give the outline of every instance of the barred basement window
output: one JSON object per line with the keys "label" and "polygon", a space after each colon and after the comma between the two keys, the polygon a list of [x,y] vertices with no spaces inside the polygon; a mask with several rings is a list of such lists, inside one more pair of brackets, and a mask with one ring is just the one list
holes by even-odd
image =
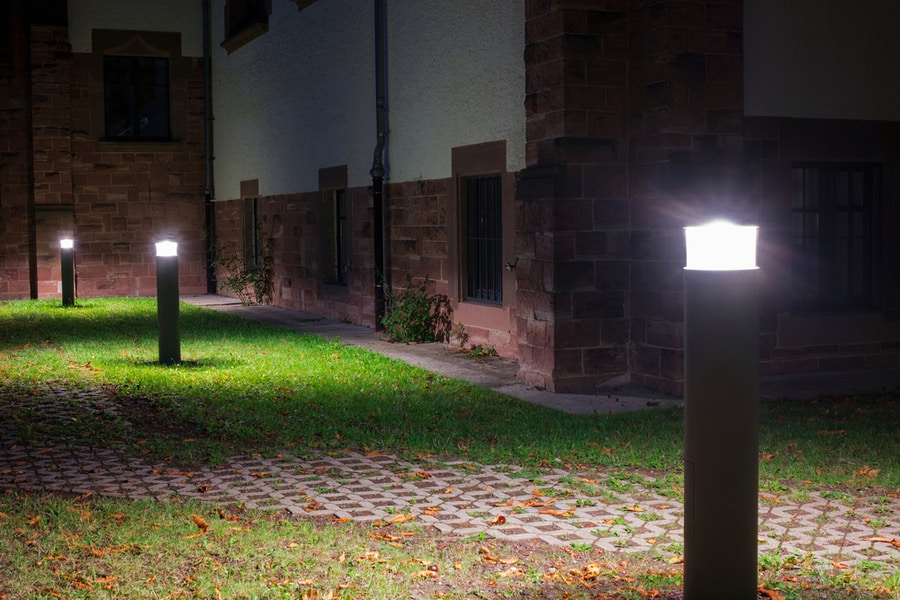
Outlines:
{"label": "barred basement window", "polygon": [[351,249],[350,242],[350,224],[345,190],[341,189],[323,190],[323,282],[346,285],[350,266]]}
{"label": "barred basement window", "polygon": [[879,165],[867,163],[821,163],[796,165],[793,169],[792,215],[793,219],[793,306],[799,310],[848,310],[873,308],[876,296],[876,248],[875,215],[881,195],[881,170]]}
{"label": "barred basement window", "polygon": [[502,229],[501,206],[501,175],[491,175],[465,178],[463,182],[462,215],[462,229],[464,237],[461,245],[464,251],[463,268],[465,289],[464,294],[467,299],[502,304]]}
{"label": "barred basement window", "polygon": [[258,202],[257,198],[243,198],[243,218],[244,222],[243,235],[244,241],[243,245],[244,263],[245,269],[255,269],[259,267],[259,261],[260,257],[259,248],[259,233]]}
{"label": "barred basement window", "polygon": [[169,109],[169,61],[165,58],[148,57],[106,56],[104,60],[104,90],[105,134],[107,139],[152,140],[167,140],[171,138]]}

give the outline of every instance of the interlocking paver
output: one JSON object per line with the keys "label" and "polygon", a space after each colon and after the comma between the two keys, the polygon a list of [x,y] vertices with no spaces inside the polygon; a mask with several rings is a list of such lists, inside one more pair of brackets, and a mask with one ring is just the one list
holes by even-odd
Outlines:
{"label": "interlocking paver", "polygon": [[[586,544],[612,552],[653,552],[665,556],[679,554],[683,538],[683,507],[677,500],[659,495],[652,489],[635,483],[632,490],[604,496],[604,473],[589,473],[594,495],[570,485],[573,474],[560,468],[541,472],[539,485],[505,465],[472,465],[467,463],[415,464],[387,455],[320,456],[310,459],[235,456],[218,468],[198,467],[186,471],[114,448],[94,449],[67,444],[66,440],[40,445],[23,444],[5,428],[0,429],[0,489],[20,489],[163,500],[175,497],[217,503],[243,503],[246,507],[285,511],[298,515],[333,516],[368,522],[386,521],[400,513],[412,514],[418,522],[461,537],[481,534],[507,540],[539,539],[554,545]],[[767,494],[760,495],[759,552],[849,563],[863,560],[900,561],[900,550],[888,541],[900,538],[900,499],[888,497],[876,505],[847,497],[840,501],[813,494],[809,501],[797,502]],[[116,410],[101,391],[63,394],[51,385],[45,390],[0,403],[0,422],[29,407],[30,400],[46,409],[49,400],[60,409],[45,414],[48,419],[72,419],[85,410]]]}

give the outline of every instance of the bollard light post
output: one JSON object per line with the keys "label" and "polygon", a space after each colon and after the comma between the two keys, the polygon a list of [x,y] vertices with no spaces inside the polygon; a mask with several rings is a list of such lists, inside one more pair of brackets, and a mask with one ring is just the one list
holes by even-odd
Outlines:
{"label": "bollard light post", "polygon": [[74,241],[70,238],[62,238],[60,242],[61,272],[62,302],[63,307],[73,307],[75,298],[74,253]]}
{"label": "bollard light post", "polygon": [[159,363],[168,365],[181,363],[179,324],[179,297],[178,274],[177,243],[168,240],[156,243],[157,297],[159,349]]}
{"label": "bollard light post", "polygon": [[684,411],[685,443],[684,468],[684,600],[716,598],[756,600],[758,555],[758,268],[756,264],[757,227],[718,222],[702,226],[685,228],[687,257],[684,275]]}

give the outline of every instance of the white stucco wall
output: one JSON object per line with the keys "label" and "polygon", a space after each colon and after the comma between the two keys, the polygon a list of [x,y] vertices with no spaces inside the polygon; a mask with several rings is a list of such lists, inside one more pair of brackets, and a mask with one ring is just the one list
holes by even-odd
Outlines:
{"label": "white stucco wall", "polygon": [[450,175],[450,149],[456,146],[502,139],[507,139],[508,169],[517,170],[525,167],[525,136],[524,7],[521,0],[388,0],[389,34],[389,77],[391,128],[390,156],[391,179],[400,181],[446,177]]}
{"label": "white stucco wall", "polygon": [[203,55],[202,33],[202,0],[68,0],[69,33],[73,51],[77,53],[90,53],[92,49],[92,29],[138,30],[147,31],[180,32],[182,39],[182,55],[198,57]]}
{"label": "white stucco wall", "polygon": [[865,0],[861,2],[842,0],[753,0],[744,2],[745,112],[750,115],[821,118],[900,120],[900,79],[896,62],[900,56],[900,36],[896,33],[900,22],[900,3],[895,0]]}
{"label": "white stucco wall", "polygon": [[229,55],[220,45],[224,37],[224,0],[214,0],[212,15],[212,46],[216,200],[238,198],[240,180],[258,179],[262,196],[317,190],[319,168],[347,164],[349,184],[354,187],[371,181],[369,175],[375,142],[374,76],[372,72],[374,39],[373,4],[362,0],[322,0],[301,11],[288,0],[273,0],[269,31]]}
{"label": "white stucco wall", "polygon": [[[238,197],[240,180],[259,179],[261,195],[318,190],[319,168],[347,164],[350,187],[369,185],[375,142],[374,9],[372,0],[320,0],[302,11],[287,0],[273,0],[269,31],[230,55],[219,46],[224,36],[223,0],[213,0],[212,23],[216,199],[225,200]],[[450,177],[451,147],[501,139],[508,140],[509,169],[524,168],[524,11],[520,0],[388,0],[388,100],[390,133],[386,157],[390,182]]]}

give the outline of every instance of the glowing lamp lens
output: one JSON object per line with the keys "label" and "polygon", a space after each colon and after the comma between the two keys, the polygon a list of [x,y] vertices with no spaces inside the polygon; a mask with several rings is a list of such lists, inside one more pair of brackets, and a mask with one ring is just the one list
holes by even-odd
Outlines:
{"label": "glowing lamp lens", "polygon": [[177,243],[173,241],[162,241],[156,243],[156,253],[157,257],[170,257],[177,256]]}
{"label": "glowing lamp lens", "polygon": [[705,225],[685,227],[686,251],[686,269],[719,271],[728,270],[750,270],[758,268],[756,262],[756,249],[758,233],[758,226],[742,226],[723,221],[716,221]]}

